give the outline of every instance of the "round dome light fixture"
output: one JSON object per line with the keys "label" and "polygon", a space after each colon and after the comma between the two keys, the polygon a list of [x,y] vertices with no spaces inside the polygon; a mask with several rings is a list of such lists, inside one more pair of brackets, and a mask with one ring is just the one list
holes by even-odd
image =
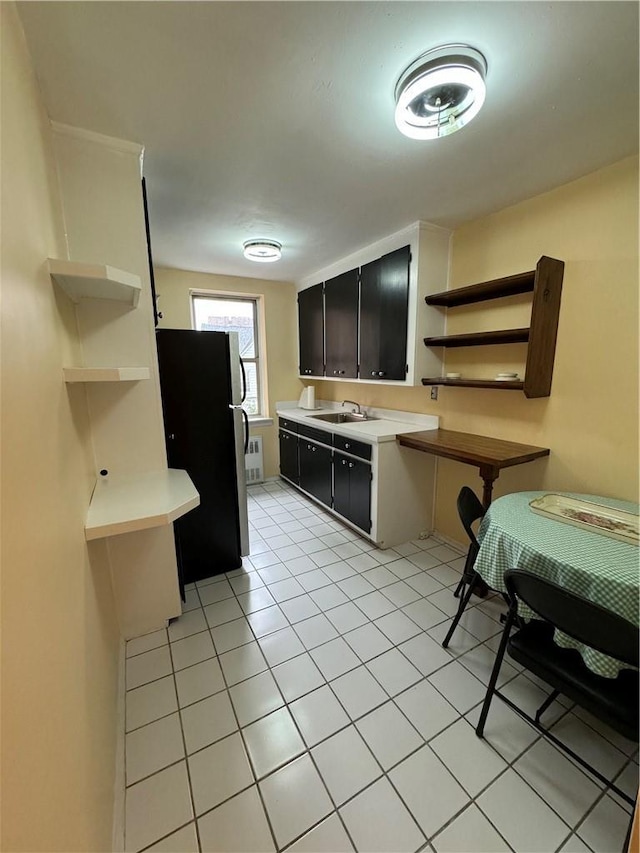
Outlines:
{"label": "round dome light fixture", "polygon": [[484,102],[486,93],[485,80],[487,65],[485,58],[478,50],[462,44],[451,44],[434,48],[424,53],[405,70],[396,84],[395,93],[396,106],[395,115],[396,126],[405,135],[414,139],[434,139],[454,133],[469,123],[479,112]]}
{"label": "round dome light fixture", "polygon": [[243,253],[245,258],[252,261],[261,262],[274,262],[280,259],[282,246],[278,241],[267,239],[254,239],[243,242]]}

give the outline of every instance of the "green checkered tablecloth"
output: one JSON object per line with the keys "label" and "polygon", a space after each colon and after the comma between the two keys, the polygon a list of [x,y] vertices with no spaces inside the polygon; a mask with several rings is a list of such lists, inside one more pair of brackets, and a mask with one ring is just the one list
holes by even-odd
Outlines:
{"label": "green checkered tablecloth", "polygon": [[[635,625],[639,625],[640,551],[638,546],[621,541],[534,513],[528,504],[531,500],[549,493],[537,491],[516,493],[501,497],[491,504],[481,524],[478,536],[480,550],[474,566],[490,587],[504,592],[504,572],[510,568],[522,568],[536,573],[616,613]],[[578,648],[590,669],[603,676],[615,677],[620,669],[620,663],[579,643],[557,631],[554,638],[561,646]],[[632,512],[638,514],[638,504],[590,495],[563,493],[569,496]],[[531,611],[520,609],[524,617],[532,615]]]}

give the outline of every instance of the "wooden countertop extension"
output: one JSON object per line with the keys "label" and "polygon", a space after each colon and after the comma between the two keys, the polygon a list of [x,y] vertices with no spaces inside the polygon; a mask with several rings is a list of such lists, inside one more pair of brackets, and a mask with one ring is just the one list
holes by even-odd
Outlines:
{"label": "wooden countertop extension", "polygon": [[493,482],[498,478],[500,469],[525,463],[550,454],[550,449],[507,441],[484,436],[442,429],[437,429],[396,435],[399,445],[479,467],[484,482],[483,503],[486,508],[490,504]]}
{"label": "wooden countertop extension", "polygon": [[491,465],[499,469],[527,462],[551,454],[549,449],[502,440],[489,437],[442,429],[437,429],[406,434],[398,434],[397,439],[401,445],[473,465]]}

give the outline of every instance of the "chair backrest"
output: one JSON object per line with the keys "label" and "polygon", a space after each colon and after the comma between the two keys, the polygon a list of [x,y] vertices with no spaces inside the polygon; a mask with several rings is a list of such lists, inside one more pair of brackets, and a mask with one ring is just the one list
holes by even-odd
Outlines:
{"label": "chair backrest", "polygon": [[476,495],[471,488],[465,486],[460,489],[457,499],[457,508],[460,519],[469,538],[473,546],[477,549],[478,545],[477,539],[471,525],[477,520],[483,517],[485,513],[485,509]]}
{"label": "chair backrest", "polygon": [[517,569],[508,569],[504,576],[506,588],[511,598],[520,600],[541,617],[569,636],[590,647],[634,667],[639,666],[639,649],[640,629],[618,615],[554,583],[528,571]]}

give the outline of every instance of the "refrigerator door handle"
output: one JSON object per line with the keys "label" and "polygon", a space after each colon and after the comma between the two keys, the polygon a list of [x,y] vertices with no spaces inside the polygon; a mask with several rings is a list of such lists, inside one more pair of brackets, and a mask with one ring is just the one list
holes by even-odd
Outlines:
{"label": "refrigerator door handle", "polygon": [[238,406],[230,406],[233,413],[236,463],[236,485],[238,498],[241,556],[248,556],[250,547],[248,525],[246,476],[245,467],[245,458],[248,447],[248,419],[246,413]]}
{"label": "refrigerator door handle", "polygon": [[[241,403],[245,403],[247,392],[247,385],[246,374],[243,360],[240,356],[239,360],[241,371],[242,380],[242,384]],[[248,423],[247,425],[247,432],[248,430]]]}
{"label": "refrigerator door handle", "polygon": [[249,438],[249,421],[248,416],[245,410],[241,409],[242,414],[244,423],[244,450],[245,456],[248,450]]}

